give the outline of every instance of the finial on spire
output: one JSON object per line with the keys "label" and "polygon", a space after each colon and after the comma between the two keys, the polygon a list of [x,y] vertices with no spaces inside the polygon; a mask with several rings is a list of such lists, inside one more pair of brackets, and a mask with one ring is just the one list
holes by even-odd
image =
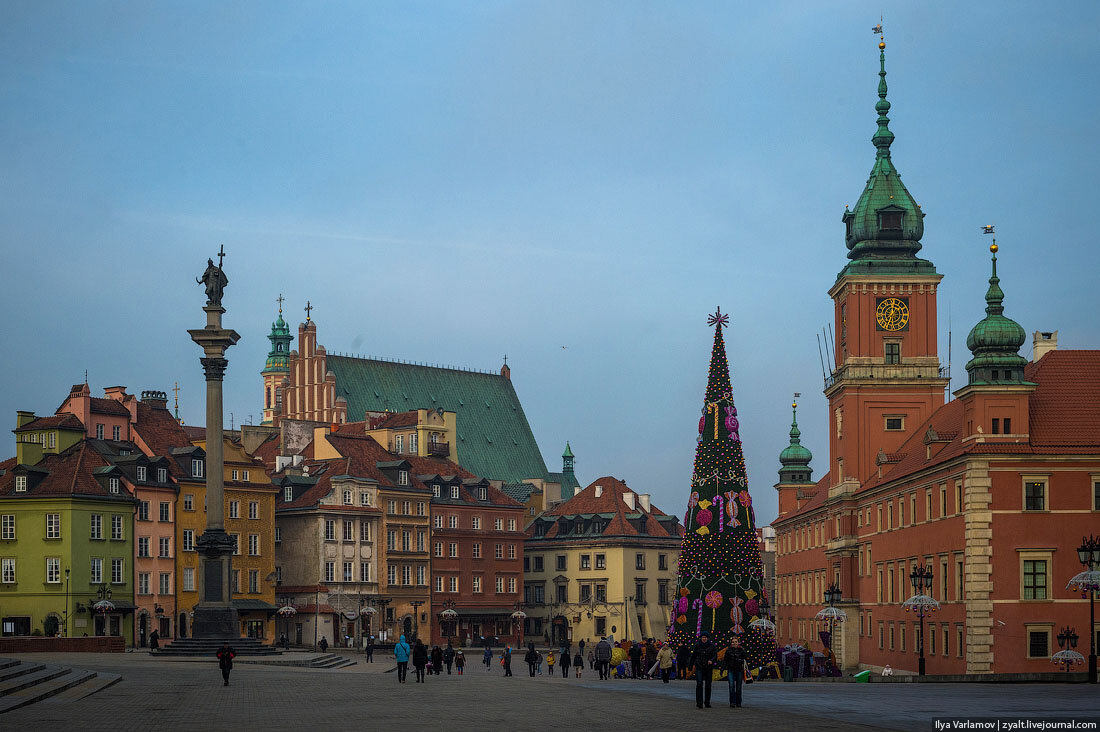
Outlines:
{"label": "finial on spire", "polygon": [[997,253],[999,249],[995,239],[995,228],[993,224],[983,226],[983,234],[988,234],[993,236],[992,242],[989,248],[992,255],[992,267],[991,276],[989,280],[989,288],[986,295],[987,306],[986,310],[987,314],[999,314],[1003,312],[1003,300],[1004,296],[1003,292],[999,286],[999,278],[997,275]]}
{"label": "finial on spire", "polygon": [[311,322],[311,310],[313,309],[310,301],[307,299],[307,304],[304,309],[307,315],[307,323]]}
{"label": "finial on spire", "polygon": [[178,422],[179,419],[178,408],[178,400],[179,386],[178,381],[176,381],[173,388],[174,396],[174,415]]}
{"label": "finial on spire", "polygon": [[719,306],[715,313],[708,316],[707,324],[712,326],[716,325],[720,327],[728,327],[729,319],[728,314],[722,314]]}
{"label": "finial on spire", "polygon": [[280,292],[280,295],[276,298],[278,305],[278,312],[281,317],[282,314],[282,305],[285,299]]}
{"label": "finial on spire", "polygon": [[881,156],[889,157],[889,148],[894,138],[893,133],[888,129],[889,118],[887,114],[892,106],[887,100],[887,90],[884,49],[885,49],[883,26],[882,20],[880,15],[880,23],[871,30],[880,35],[880,41],[878,45],[880,52],[880,66],[878,92],[879,99],[875,107],[879,115],[877,120],[878,128],[872,139]]}

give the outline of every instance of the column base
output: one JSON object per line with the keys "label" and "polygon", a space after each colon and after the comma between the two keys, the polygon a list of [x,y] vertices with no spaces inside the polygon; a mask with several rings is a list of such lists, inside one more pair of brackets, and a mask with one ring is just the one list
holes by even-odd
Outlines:
{"label": "column base", "polygon": [[197,605],[194,609],[194,618],[192,622],[192,637],[196,639],[228,639],[241,637],[238,611],[232,606],[209,605],[211,606]]}

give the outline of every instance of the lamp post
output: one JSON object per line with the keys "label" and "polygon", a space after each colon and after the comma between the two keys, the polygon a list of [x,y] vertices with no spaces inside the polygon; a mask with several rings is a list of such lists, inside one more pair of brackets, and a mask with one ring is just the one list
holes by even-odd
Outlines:
{"label": "lamp post", "polygon": [[1079,637],[1074,628],[1066,626],[1062,629],[1060,633],[1056,636],[1059,646],[1062,650],[1052,656],[1052,661],[1056,664],[1065,664],[1065,670],[1068,673],[1072,665],[1082,662],[1083,658],[1080,653],[1073,650],[1077,645]]}
{"label": "lamp post", "polygon": [[418,628],[419,612],[418,608],[426,602],[422,600],[413,600],[409,602],[413,609],[413,637],[418,639]]}
{"label": "lamp post", "polygon": [[[458,614],[456,609],[457,603],[452,600],[446,600],[439,603],[443,609],[439,612],[439,617],[442,625],[441,630],[441,637],[445,637],[449,642],[452,636],[457,634],[448,631],[457,630],[457,622]],[[456,628],[450,627],[453,622]]]}
{"label": "lamp post", "polygon": [[518,627],[518,640],[517,647],[522,647],[524,634],[524,625],[527,615],[523,609],[524,603],[517,601],[513,603],[513,612],[511,616],[514,625]]}
{"label": "lamp post", "polygon": [[1090,641],[1090,651],[1088,659],[1088,681],[1093,684],[1097,683],[1096,627],[1095,622],[1095,598],[1097,590],[1100,589],[1100,572],[1096,569],[1100,564],[1100,537],[1090,535],[1082,538],[1082,544],[1077,550],[1079,560],[1086,570],[1073,577],[1068,584],[1067,588],[1074,591],[1079,589],[1089,601],[1090,619],[1088,628]]}
{"label": "lamp post", "polygon": [[933,572],[931,566],[927,567],[920,565],[913,569],[910,575],[910,579],[915,595],[906,600],[903,606],[906,611],[915,611],[919,619],[919,628],[917,640],[919,657],[918,664],[918,675],[925,676],[924,635],[924,619],[926,614],[933,612],[939,608],[939,603],[929,595],[932,586]]}
{"label": "lamp post", "polygon": [[69,629],[69,590],[70,568],[65,568],[65,604],[64,637],[71,637]]}

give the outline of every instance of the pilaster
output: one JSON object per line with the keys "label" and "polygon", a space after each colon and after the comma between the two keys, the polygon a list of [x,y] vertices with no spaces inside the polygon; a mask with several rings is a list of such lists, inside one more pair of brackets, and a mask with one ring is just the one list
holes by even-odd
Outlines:
{"label": "pilaster", "polygon": [[992,540],[991,484],[988,461],[972,460],[968,464],[964,479],[965,534],[964,589],[966,617],[966,673],[971,674],[987,674],[993,671],[994,640],[993,633]]}

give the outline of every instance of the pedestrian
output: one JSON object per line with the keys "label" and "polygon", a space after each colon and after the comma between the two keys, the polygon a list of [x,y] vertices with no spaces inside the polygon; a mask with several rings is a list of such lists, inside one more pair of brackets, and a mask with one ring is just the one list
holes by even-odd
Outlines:
{"label": "pedestrian", "polygon": [[285,649],[283,650],[288,650],[288,644],[289,644],[287,635],[284,633],[280,635],[280,640],[279,644]]}
{"label": "pedestrian", "polygon": [[584,659],[579,649],[573,659],[573,664],[575,672],[575,678],[581,678],[584,665]]}
{"label": "pedestrian", "polygon": [[410,658],[411,650],[409,645],[403,633],[394,648],[394,654],[397,665],[397,675],[399,683],[406,683],[408,663]]}
{"label": "pedestrian", "polygon": [[484,651],[483,658],[483,662],[485,666],[487,671],[490,670],[492,658],[492,651],[490,646],[486,646]]}
{"label": "pedestrian", "polygon": [[533,642],[530,642],[528,648],[525,658],[529,668],[529,677],[535,677],[538,661],[538,654],[535,649]]}
{"label": "pedestrian", "polygon": [[691,648],[690,644],[684,643],[678,650],[676,657],[676,670],[677,678],[683,680],[688,678],[690,664]]}
{"label": "pedestrian", "polygon": [[420,639],[417,639],[414,647],[412,651],[412,661],[415,672],[415,679],[417,683],[425,683],[426,667],[428,663],[428,652],[426,647]]}
{"label": "pedestrian", "polygon": [[457,675],[463,675],[463,672],[465,664],[465,658],[463,653],[461,649],[456,652],[455,657],[455,662],[457,670]]}
{"label": "pedestrian", "polygon": [[322,635],[319,645],[321,652],[327,652],[328,644],[327,637],[323,636]]}
{"label": "pedestrian", "polygon": [[559,662],[563,678],[568,678],[568,674],[571,663],[570,662],[571,657],[570,650],[568,645],[563,645],[560,651]]}
{"label": "pedestrian", "polygon": [[365,648],[365,658],[366,662],[373,663],[373,654],[375,647],[375,640],[373,635],[368,637]]}
{"label": "pedestrian", "polygon": [[588,651],[587,658],[588,666],[590,670],[595,670],[595,659],[593,651],[591,649]]}
{"label": "pedestrian", "polygon": [[229,686],[229,681],[230,673],[232,669],[235,652],[228,643],[228,641],[224,641],[222,645],[216,653],[224,682],[224,686]]}
{"label": "pedestrian", "polygon": [[150,650],[157,650],[159,647],[159,634],[158,630],[153,630],[149,637]]}
{"label": "pedestrian", "polygon": [[586,641],[582,639],[578,642],[579,649],[582,654],[583,655],[585,647],[586,647]]}
{"label": "pedestrian", "polygon": [[547,657],[548,675],[549,679],[554,677],[554,669],[556,658],[553,650],[549,650]]}
{"label": "pedestrian", "polygon": [[673,663],[673,655],[671,647],[668,643],[664,643],[657,654],[657,662],[662,682],[668,685],[671,674]]}
{"label": "pedestrian", "polygon": [[537,675],[543,675],[542,667],[543,661],[543,656],[540,650],[537,654],[536,664],[537,670]]}
{"label": "pedestrian", "polygon": [[635,679],[642,678],[643,673],[642,666],[642,657],[643,653],[641,645],[636,642],[631,644],[628,654],[630,662],[631,677]]}
{"label": "pedestrian", "polygon": [[724,655],[723,664],[727,672],[727,678],[729,685],[729,695],[730,707],[741,707],[743,685],[745,678],[745,666],[747,655],[741,645],[739,637],[732,635]]}
{"label": "pedestrian", "polygon": [[512,650],[510,645],[505,648],[501,658],[502,666],[504,669],[504,676],[509,677],[513,675],[511,669],[511,662]]}
{"label": "pedestrian", "polygon": [[448,641],[447,647],[443,652],[443,662],[446,666],[447,674],[451,675],[452,664],[455,658],[455,651],[450,641]]}
{"label": "pedestrian", "polygon": [[612,650],[611,645],[606,638],[602,638],[596,645],[595,650],[595,659],[601,680],[605,680],[609,678],[609,666],[612,655]]}
{"label": "pedestrian", "polygon": [[436,675],[440,675],[443,662],[443,652],[437,644],[431,651],[431,663],[433,671]]}
{"label": "pedestrian", "polygon": [[648,639],[645,650],[645,655],[644,666],[647,678],[653,678],[657,675],[655,670],[657,653],[656,642],[652,637]]}
{"label": "pedestrian", "polygon": [[705,630],[700,636],[691,653],[691,664],[694,668],[696,679],[696,696],[697,708],[710,707],[710,703],[712,687],[712,672],[717,660],[717,647],[710,641],[709,634]]}

